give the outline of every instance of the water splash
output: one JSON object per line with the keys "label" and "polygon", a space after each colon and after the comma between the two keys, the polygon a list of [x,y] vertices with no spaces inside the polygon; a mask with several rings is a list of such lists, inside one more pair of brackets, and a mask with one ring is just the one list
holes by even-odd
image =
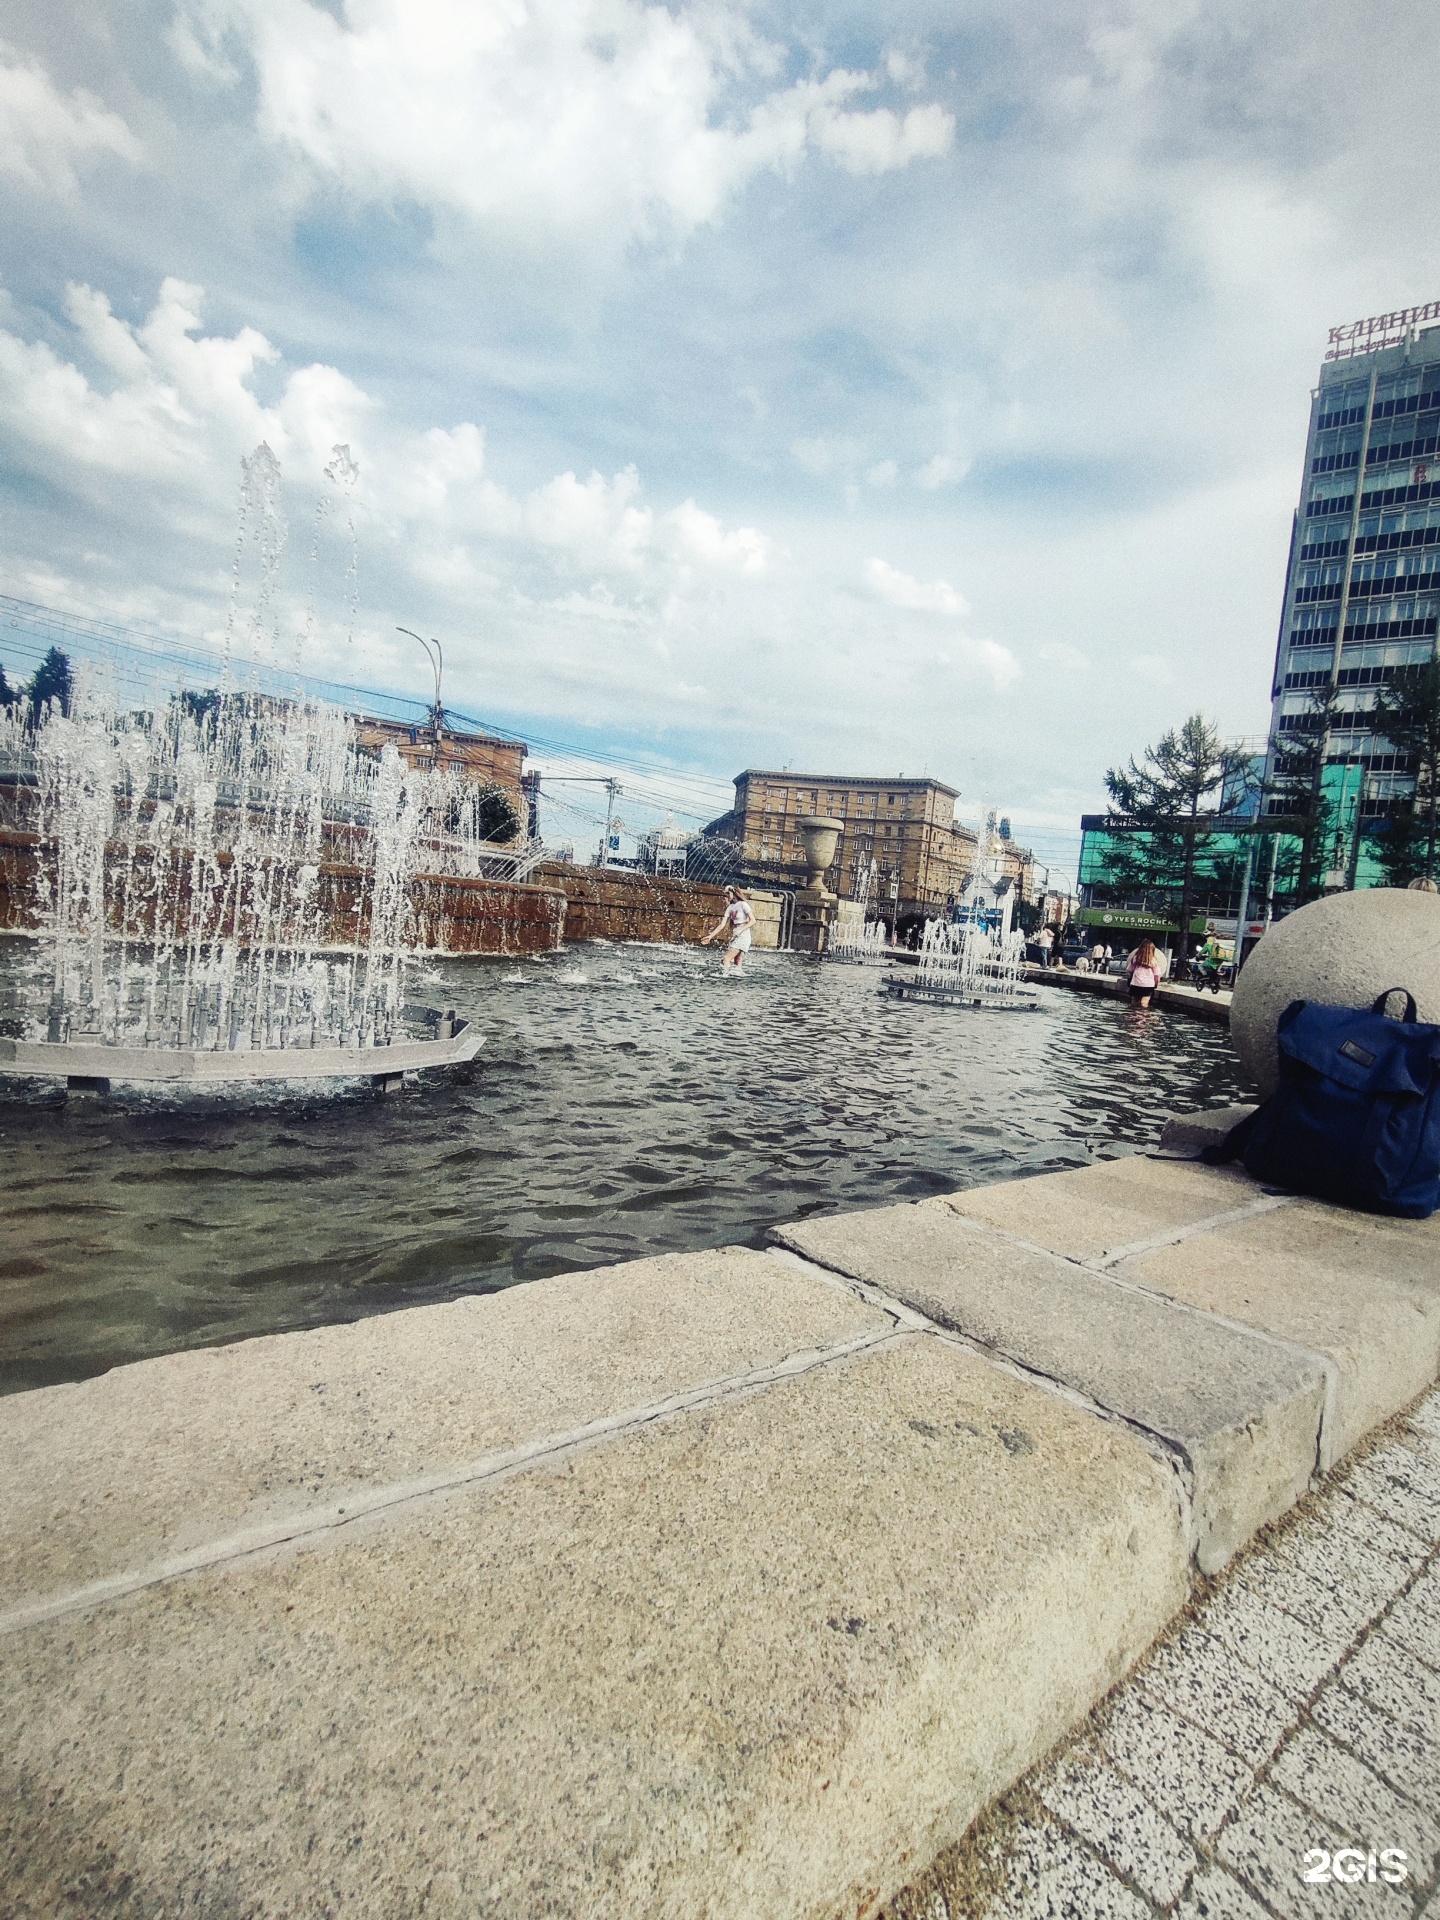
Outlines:
{"label": "water splash", "polygon": [[1018,932],[1001,931],[977,922],[926,920],[914,982],[922,988],[978,999],[1009,1002],[1018,999],[1024,955],[1024,937]]}
{"label": "water splash", "polygon": [[408,768],[394,747],[363,748],[350,717],[324,702],[235,692],[178,695],[160,712],[122,711],[104,674],[81,668],[68,716],[55,704],[39,717],[18,706],[0,716],[0,766],[6,773],[8,825],[34,837],[33,917],[41,938],[15,1018],[25,1038],[206,1049],[387,1044],[403,1026],[407,979],[424,932],[416,906],[420,875],[480,875],[492,857],[457,769]]}
{"label": "water splash", "polygon": [[350,549],[346,575],[346,603],[349,614],[347,640],[352,643],[358,614],[358,544],[354,514],[354,493],[360,477],[360,469],[347,443],[337,443],[332,448],[332,457],[324,470],[325,477],[347,502],[346,526]]}

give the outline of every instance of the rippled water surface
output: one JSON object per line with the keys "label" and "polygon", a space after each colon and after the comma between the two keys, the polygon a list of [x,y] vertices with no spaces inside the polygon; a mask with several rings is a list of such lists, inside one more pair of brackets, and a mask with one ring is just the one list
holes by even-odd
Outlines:
{"label": "rippled water surface", "polygon": [[942,1009],[885,1000],[876,971],[755,953],[741,978],[722,978],[714,955],[684,949],[592,945],[543,961],[435,966],[420,997],[460,1008],[488,1037],[473,1067],[447,1070],[382,1101],[360,1083],[303,1094],[179,1097],[131,1091],[61,1104],[51,1088],[0,1085],[0,1391],[83,1377],[146,1355],[374,1313],[655,1252],[761,1240],[770,1225],[805,1214],[863,1207],[1076,1164],[1152,1141],[1165,1109],[1221,1103],[1249,1092],[1223,1028],[1050,988],[1035,1015]]}

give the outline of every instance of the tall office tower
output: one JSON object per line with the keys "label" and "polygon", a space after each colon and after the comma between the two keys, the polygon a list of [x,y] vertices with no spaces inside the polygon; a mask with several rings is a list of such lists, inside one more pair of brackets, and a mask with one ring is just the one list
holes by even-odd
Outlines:
{"label": "tall office tower", "polygon": [[1333,684],[1338,692],[1325,746],[1323,784],[1330,824],[1320,863],[1331,885],[1372,883],[1377,876],[1364,827],[1383,819],[1392,798],[1413,788],[1413,774],[1369,721],[1376,687],[1395,667],[1429,659],[1435,653],[1440,586],[1440,301],[1333,329],[1311,408],[1304,481],[1293,530],[1273,688],[1270,761],[1280,740],[1320,728],[1312,694]]}

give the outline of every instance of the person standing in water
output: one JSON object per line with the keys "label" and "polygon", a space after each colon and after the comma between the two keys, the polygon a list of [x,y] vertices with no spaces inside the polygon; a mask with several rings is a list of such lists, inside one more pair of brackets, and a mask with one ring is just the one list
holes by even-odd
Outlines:
{"label": "person standing in water", "polygon": [[750,948],[752,939],[751,929],[755,920],[755,914],[742,890],[732,886],[725,888],[726,910],[720,922],[700,942],[706,946],[727,932],[729,936],[722,963],[724,967],[738,971],[742,966],[744,955]]}
{"label": "person standing in water", "polygon": [[1155,946],[1148,940],[1141,943],[1132,956],[1127,970],[1130,1000],[1143,1009],[1150,1007],[1151,996],[1160,980],[1160,967]]}

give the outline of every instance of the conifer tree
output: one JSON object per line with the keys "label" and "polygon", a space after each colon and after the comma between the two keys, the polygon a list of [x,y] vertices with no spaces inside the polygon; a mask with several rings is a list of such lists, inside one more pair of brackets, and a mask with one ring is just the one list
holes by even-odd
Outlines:
{"label": "conifer tree", "polygon": [[1402,886],[1417,878],[1436,879],[1440,860],[1440,661],[1434,660],[1396,670],[1378,691],[1374,709],[1374,729],[1412,762],[1416,782],[1412,793],[1388,822],[1388,831],[1372,833],[1371,840],[1389,883]]}
{"label": "conifer tree", "polygon": [[68,714],[72,696],[72,680],[70,663],[66,654],[52,645],[37,668],[26,690],[34,720],[38,721],[47,706],[53,701],[58,702],[63,713]]}
{"label": "conifer tree", "polygon": [[1226,746],[1216,728],[1199,713],[1191,715],[1178,730],[1170,729],[1156,746],[1147,748],[1141,766],[1132,757],[1126,769],[1110,768],[1104,778],[1113,803],[1112,817],[1125,818],[1144,831],[1155,870],[1179,874],[1179,934],[1175,976],[1180,980],[1189,974],[1188,950],[1197,858],[1212,835],[1216,807],[1225,790],[1248,769],[1249,753],[1242,748]]}
{"label": "conifer tree", "polygon": [[1295,906],[1303,905],[1319,893],[1320,857],[1330,831],[1332,810],[1322,789],[1325,755],[1334,718],[1337,691],[1333,682],[1311,692],[1303,726],[1276,739],[1272,755],[1271,772],[1264,789],[1266,800],[1276,802],[1301,842],[1295,874]]}

